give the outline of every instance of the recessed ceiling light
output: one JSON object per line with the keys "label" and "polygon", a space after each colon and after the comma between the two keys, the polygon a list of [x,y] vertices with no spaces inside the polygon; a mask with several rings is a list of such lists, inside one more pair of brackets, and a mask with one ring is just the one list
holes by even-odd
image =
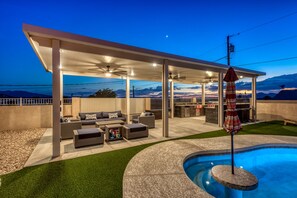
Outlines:
{"label": "recessed ceiling light", "polygon": [[105,61],[106,63],[110,63],[112,59],[112,57],[108,56],[104,56]]}
{"label": "recessed ceiling light", "polygon": [[153,63],[153,67],[156,67],[158,65],[155,63]]}
{"label": "recessed ceiling light", "polygon": [[244,76],[240,76],[241,80],[243,77]]}
{"label": "recessed ceiling light", "polygon": [[211,71],[206,71],[206,74],[211,77],[213,74]]}

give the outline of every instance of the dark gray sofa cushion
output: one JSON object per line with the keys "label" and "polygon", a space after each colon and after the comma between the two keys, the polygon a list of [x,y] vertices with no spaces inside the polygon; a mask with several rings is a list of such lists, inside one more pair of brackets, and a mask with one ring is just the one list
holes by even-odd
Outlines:
{"label": "dark gray sofa cushion", "polygon": [[98,120],[81,120],[83,126],[84,125],[95,125],[95,122]]}
{"label": "dark gray sofa cushion", "polygon": [[141,124],[126,124],[125,126],[129,128],[130,130],[130,132],[137,132],[146,130],[147,127],[145,125]]}
{"label": "dark gray sofa cushion", "polygon": [[101,137],[101,132],[98,132],[100,131],[96,128],[90,128],[86,129],[78,129],[77,131],[79,140],[80,139],[85,139],[97,137]]}
{"label": "dark gray sofa cushion", "polygon": [[117,117],[119,118],[110,118],[112,119],[107,118],[103,118],[95,120],[81,120],[83,126],[84,125],[95,125],[96,122],[104,121],[117,120],[123,120],[125,123],[126,119],[127,118],[121,117]]}

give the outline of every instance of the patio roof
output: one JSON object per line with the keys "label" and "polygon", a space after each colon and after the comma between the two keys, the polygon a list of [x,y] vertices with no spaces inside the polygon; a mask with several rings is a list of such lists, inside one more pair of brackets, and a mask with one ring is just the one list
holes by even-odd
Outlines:
{"label": "patio roof", "polygon": [[[169,68],[169,73],[172,73],[172,76],[181,76],[185,77],[178,80],[180,82],[190,84],[207,82],[212,81],[217,81],[219,72],[226,72],[228,68],[227,65],[210,62],[182,56],[146,49],[99,39],[79,35],[31,25],[27,24],[23,24],[23,31],[46,70],[52,72],[52,40],[56,39],[60,41],[61,65],[61,69],[64,75],[91,76],[94,77],[104,77],[108,66],[110,66],[110,70],[113,71],[111,78],[123,78],[128,74],[131,79],[140,80],[161,81],[162,75],[162,66],[164,58],[168,60]],[[266,74],[265,73],[257,71],[234,67],[238,75],[246,77],[254,77]]]}

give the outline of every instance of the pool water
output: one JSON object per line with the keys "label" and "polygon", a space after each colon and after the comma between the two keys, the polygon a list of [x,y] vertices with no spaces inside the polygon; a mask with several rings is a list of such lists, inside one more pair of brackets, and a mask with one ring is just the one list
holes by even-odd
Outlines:
{"label": "pool water", "polygon": [[[237,191],[244,197],[283,197],[297,197],[297,148],[285,148],[279,147],[277,148],[260,148],[235,154],[235,166],[239,168],[243,168],[255,175],[258,179],[258,186],[255,190],[247,191]],[[222,185],[214,180],[211,175],[211,168],[216,165],[231,165],[230,154],[224,154],[222,155],[209,155],[193,157],[185,161],[184,166],[185,171],[188,176],[194,183],[214,197],[223,198],[228,197],[227,193],[230,189],[226,188]]]}

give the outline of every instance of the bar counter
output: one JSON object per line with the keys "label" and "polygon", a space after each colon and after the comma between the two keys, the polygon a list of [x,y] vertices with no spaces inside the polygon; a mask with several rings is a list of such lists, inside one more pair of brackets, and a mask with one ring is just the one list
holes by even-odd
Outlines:
{"label": "bar counter", "polygon": [[[205,121],[209,123],[219,124],[218,123],[218,104],[212,104],[205,107],[204,106],[205,112]],[[242,123],[245,123],[250,121],[250,104],[248,103],[239,103],[235,105],[237,106],[236,107],[239,118]],[[225,119],[226,108],[227,110],[227,106],[225,103],[224,106],[224,117]]]}

